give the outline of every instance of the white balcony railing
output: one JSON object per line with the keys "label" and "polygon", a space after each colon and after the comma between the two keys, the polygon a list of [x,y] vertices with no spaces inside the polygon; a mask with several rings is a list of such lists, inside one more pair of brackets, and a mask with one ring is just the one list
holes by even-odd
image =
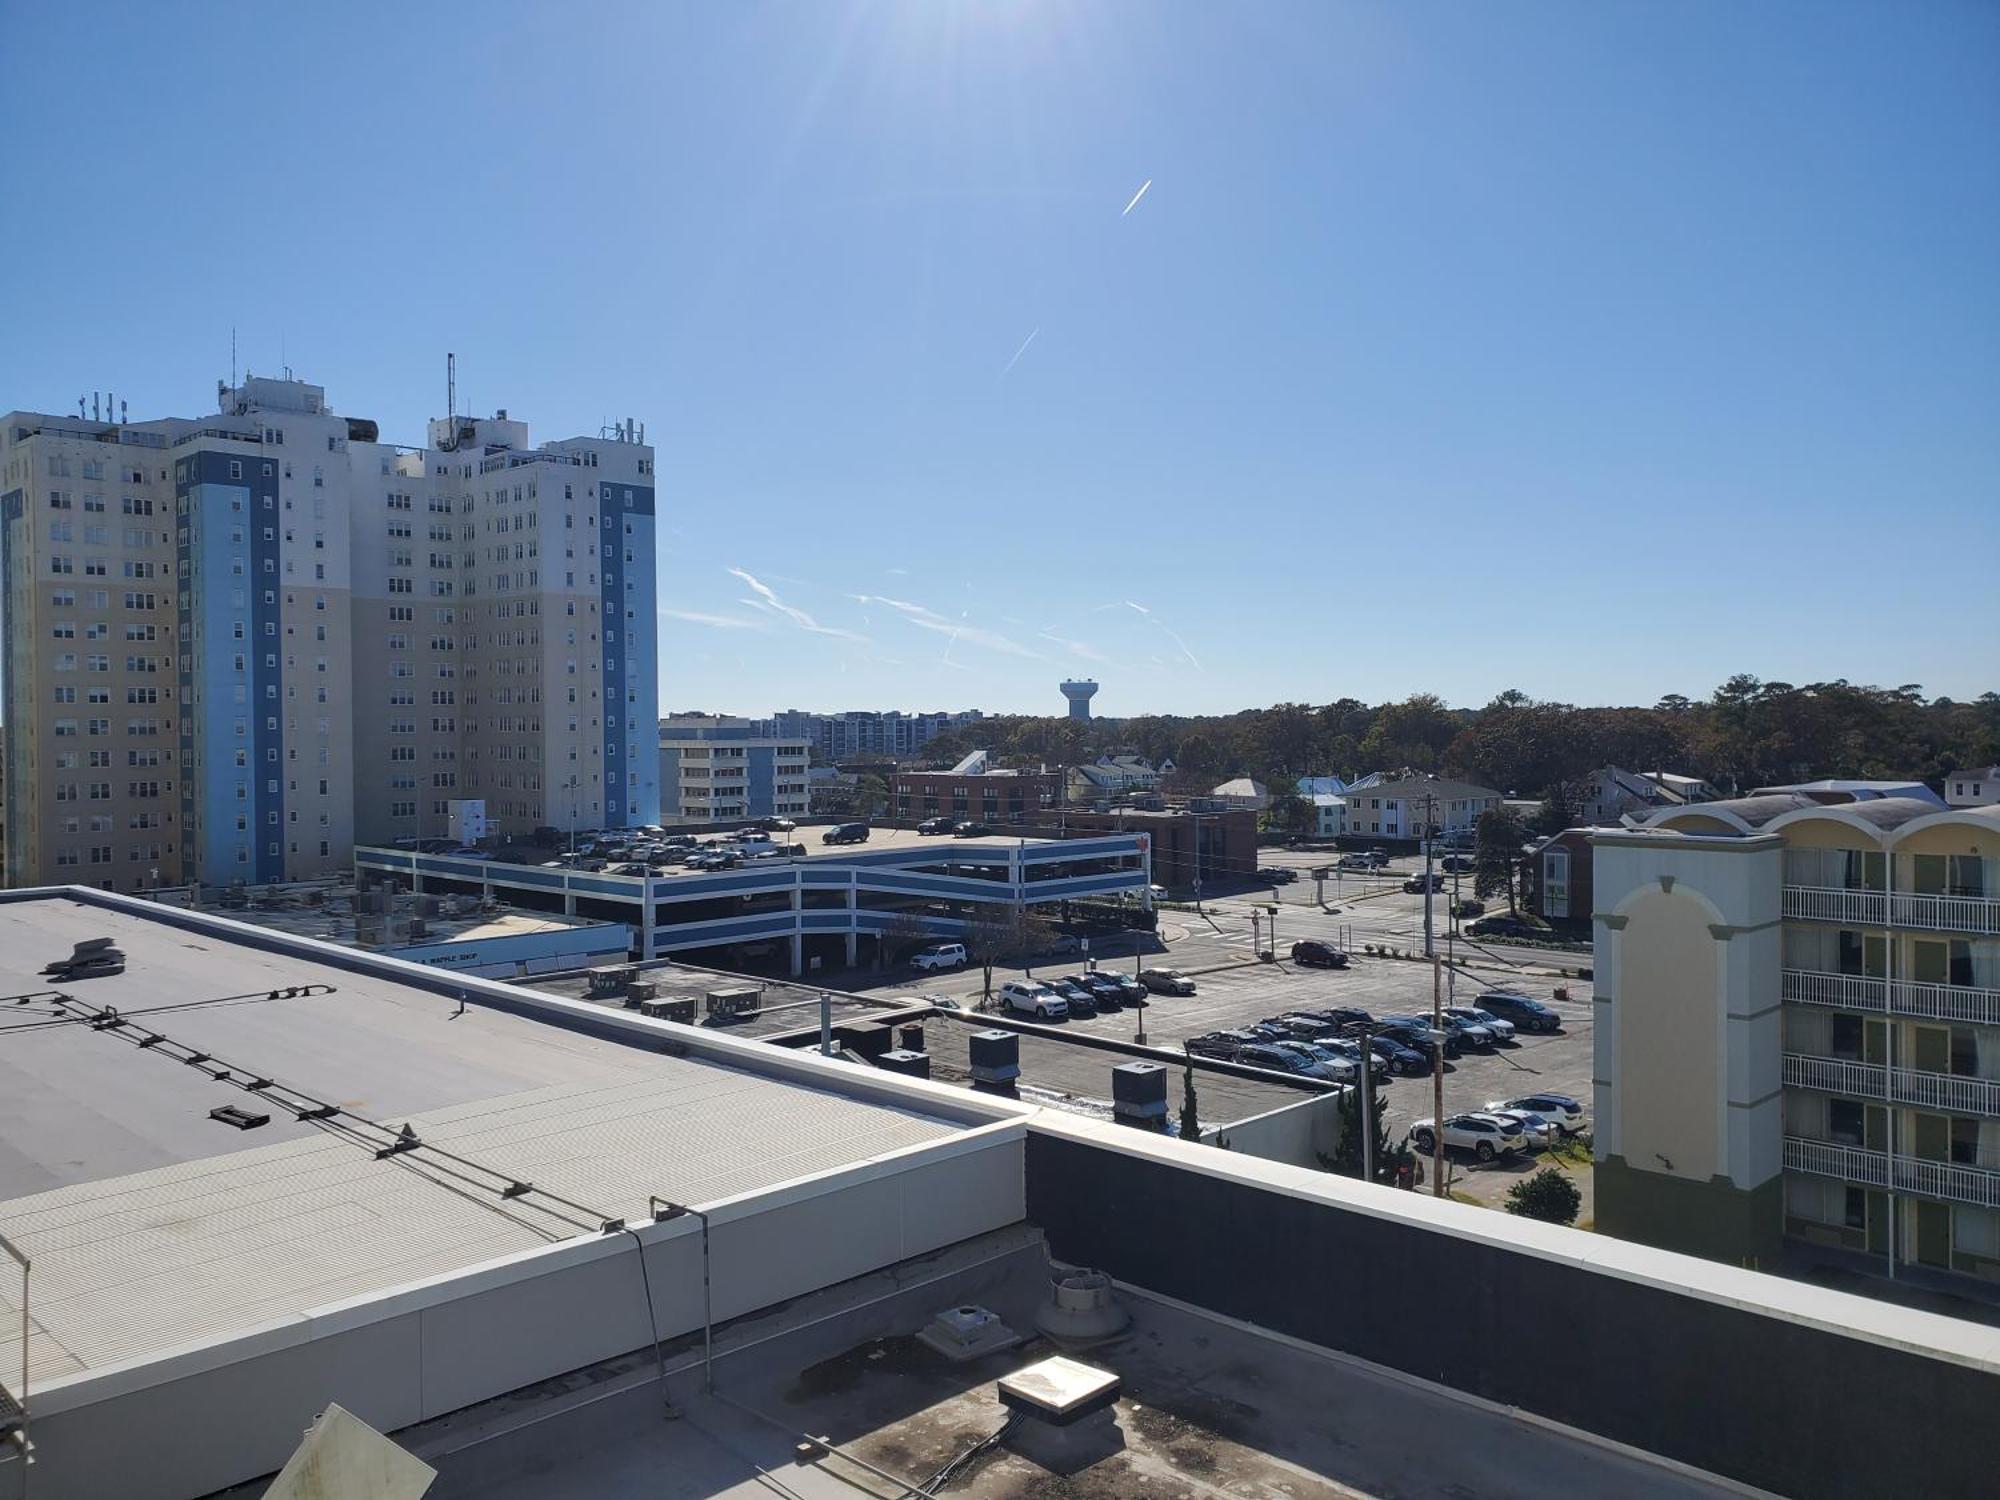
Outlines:
{"label": "white balcony railing", "polygon": [[1985,897],[1898,892],[1891,896],[1881,891],[1836,887],[1785,885],[1782,890],[1782,915],[1788,918],[1863,926],[1892,926],[1919,930],[2000,935],[2000,900]]}
{"label": "white balcony railing", "polygon": [[1973,1024],[2000,1025],[2000,989],[1900,980],[1891,982],[1879,977],[1827,973],[1786,968],[1782,976],[1782,998],[1788,1002]]}
{"label": "white balcony railing", "polygon": [[1886,1153],[1843,1144],[1788,1136],[1785,1141],[1785,1168],[1830,1177],[1863,1186],[1988,1207],[2000,1207],[2000,1170],[1899,1156],[1892,1162]]}
{"label": "white balcony railing", "polygon": [[1900,1104],[1953,1114],[2000,1118],[2000,1081],[1904,1068],[1889,1069],[1877,1064],[1787,1052],[1781,1061],[1784,1084]]}

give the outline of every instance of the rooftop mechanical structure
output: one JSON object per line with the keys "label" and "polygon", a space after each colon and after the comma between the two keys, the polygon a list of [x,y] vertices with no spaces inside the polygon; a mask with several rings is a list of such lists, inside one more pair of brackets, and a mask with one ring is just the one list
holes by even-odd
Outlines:
{"label": "rooftop mechanical structure", "polygon": [[1098,690],[1099,684],[1093,680],[1066,680],[1060,684],[1060,690],[1068,701],[1068,716],[1073,719],[1087,720],[1091,717],[1090,702]]}

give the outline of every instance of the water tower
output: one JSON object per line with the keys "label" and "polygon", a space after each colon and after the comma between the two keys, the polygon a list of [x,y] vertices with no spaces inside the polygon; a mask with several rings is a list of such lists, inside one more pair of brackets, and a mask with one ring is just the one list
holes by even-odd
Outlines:
{"label": "water tower", "polygon": [[1090,702],[1098,690],[1098,683],[1093,680],[1066,680],[1060,684],[1060,689],[1069,703],[1068,716],[1073,719],[1087,720],[1091,717]]}

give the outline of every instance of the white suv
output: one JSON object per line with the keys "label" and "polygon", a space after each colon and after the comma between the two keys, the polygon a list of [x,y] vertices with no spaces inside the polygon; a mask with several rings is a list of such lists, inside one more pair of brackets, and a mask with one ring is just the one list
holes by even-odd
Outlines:
{"label": "white suv", "polygon": [[1048,986],[1032,981],[1007,981],[1001,986],[999,994],[1003,1006],[1006,1010],[1024,1013],[1040,1020],[1066,1020],[1068,1013],[1067,1002]]}
{"label": "white suv", "polygon": [[[1518,1120],[1490,1114],[1475,1112],[1448,1117],[1444,1127],[1444,1143],[1447,1148],[1469,1150],[1481,1161],[1492,1161],[1496,1156],[1511,1154],[1526,1149],[1529,1143]],[[1431,1154],[1435,1141],[1432,1119],[1425,1118],[1414,1121],[1411,1128],[1411,1140],[1421,1154]]]}
{"label": "white suv", "polygon": [[936,970],[962,967],[968,963],[967,950],[961,942],[933,944],[920,950],[911,959],[912,966],[920,970]]}

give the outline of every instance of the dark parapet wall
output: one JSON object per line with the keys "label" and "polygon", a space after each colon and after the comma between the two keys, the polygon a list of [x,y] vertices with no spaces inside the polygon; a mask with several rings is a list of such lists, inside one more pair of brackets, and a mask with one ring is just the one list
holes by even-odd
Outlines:
{"label": "dark parapet wall", "polygon": [[[1360,1186],[1306,1187],[1299,1171],[1237,1161],[1180,1165],[1189,1147],[1122,1138],[1113,1127],[1036,1122],[1027,1141],[1027,1206],[1058,1259],[1099,1268],[1127,1283],[1779,1494],[1806,1496],[1992,1496],[2000,1467],[2000,1379],[1991,1360],[1966,1355],[1991,1331],[1923,1314],[1887,1310],[1861,1299],[1444,1203],[1401,1201],[1380,1216],[1339,1200]],[[1955,1335],[1952,1348],[1925,1346],[1925,1328]],[[1880,1326],[1902,1319],[1912,1332],[1899,1346]]]}

